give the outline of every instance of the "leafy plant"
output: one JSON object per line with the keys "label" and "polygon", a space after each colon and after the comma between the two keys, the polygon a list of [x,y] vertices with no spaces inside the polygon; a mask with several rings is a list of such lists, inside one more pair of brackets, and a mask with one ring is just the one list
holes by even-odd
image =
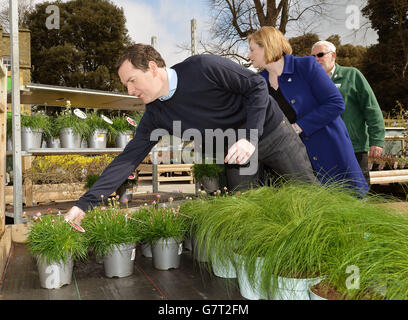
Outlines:
{"label": "leafy plant", "polygon": [[145,207],[135,212],[132,218],[139,223],[142,228],[143,235],[142,237],[145,242],[155,245],[158,240],[162,238],[174,238],[180,241],[184,238],[189,228],[189,223],[190,217],[180,214],[179,208],[173,208],[159,207],[155,201],[151,207]]}
{"label": "leafy plant", "polygon": [[45,128],[43,134],[45,138],[50,138],[59,137],[60,128],[56,125],[55,126],[56,120],[56,118],[52,116],[47,116],[47,123]]}
{"label": "leafy plant", "polygon": [[77,232],[64,220],[63,216],[47,215],[42,216],[40,213],[37,213],[35,220],[29,227],[29,233],[26,242],[28,250],[34,257],[44,257],[47,263],[63,261],[66,262],[70,254],[73,260],[84,259],[87,255],[87,243],[82,233]]}
{"label": "leafy plant", "polygon": [[90,189],[97,180],[99,179],[100,175],[98,174],[89,174],[91,175],[87,175],[86,179],[86,183],[84,187],[86,189]]}
{"label": "leafy plant", "polygon": [[83,119],[78,118],[77,116],[73,114],[71,108],[66,108],[58,115],[57,116],[55,121],[55,125],[59,133],[61,129],[66,128],[72,128],[73,132],[77,134],[81,135],[81,137],[85,137],[86,134],[88,129],[85,120]]}
{"label": "leafy plant", "polygon": [[205,164],[207,163],[197,164],[197,163],[193,165],[193,175],[196,180],[199,180],[205,177],[212,178],[216,178],[220,176],[222,174],[223,170],[223,166],[222,166],[215,164]]}
{"label": "leafy plant", "polygon": [[21,126],[24,127],[28,127],[34,130],[41,129],[42,129],[47,132],[48,128],[48,116],[45,115],[40,113],[34,113],[36,114],[28,115],[21,115]]}
{"label": "leafy plant", "polygon": [[86,125],[86,129],[84,133],[84,137],[87,138],[93,134],[96,129],[104,129],[108,131],[107,135],[109,139],[112,133],[112,129],[111,125],[104,120],[102,118],[97,112],[93,112],[90,114],[88,114],[86,119],[85,120]]}
{"label": "leafy plant", "polygon": [[118,201],[118,197],[113,198],[108,198],[107,205],[98,206],[89,211],[82,221],[82,227],[86,230],[85,235],[90,247],[93,249],[97,256],[103,256],[109,252],[112,247],[127,243],[134,243],[139,241],[142,235],[139,223],[129,218],[130,215],[127,208],[121,209]]}
{"label": "leafy plant", "polygon": [[125,116],[117,116],[112,119],[113,124],[112,125],[112,135],[114,139],[119,133],[124,132],[130,131],[133,132],[135,128],[127,121]]}

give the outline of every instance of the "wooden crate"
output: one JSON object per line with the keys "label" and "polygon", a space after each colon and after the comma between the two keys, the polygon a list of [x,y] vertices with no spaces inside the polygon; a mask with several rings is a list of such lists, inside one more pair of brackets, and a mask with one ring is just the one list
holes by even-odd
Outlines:
{"label": "wooden crate", "polygon": [[[157,164],[158,170],[158,185],[161,182],[175,182],[184,181],[193,184],[194,180],[192,173],[193,164]],[[151,164],[140,164],[137,169],[138,173],[139,181],[145,180],[149,181],[153,179],[152,176],[153,169]]]}

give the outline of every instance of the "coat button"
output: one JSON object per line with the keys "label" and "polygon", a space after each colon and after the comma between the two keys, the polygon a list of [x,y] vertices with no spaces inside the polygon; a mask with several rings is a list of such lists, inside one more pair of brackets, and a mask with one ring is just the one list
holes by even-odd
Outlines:
{"label": "coat button", "polygon": [[317,161],[317,157],[315,156],[314,155],[313,160]]}
{"label": "coat button", "polygon": [[288,82],[292,82],[292,79],[290,78],[289,77]]}
{"label": "coat button", "polygon": [[291,102],[291,104],[294,104],[296,102],[295,99],[292,99]]}

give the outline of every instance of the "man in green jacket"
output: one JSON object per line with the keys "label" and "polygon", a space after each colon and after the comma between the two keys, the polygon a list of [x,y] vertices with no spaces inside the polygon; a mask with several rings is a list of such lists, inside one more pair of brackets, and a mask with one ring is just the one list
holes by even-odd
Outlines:
{"label": "man in green jacket", "polygon": [[352,142],[355,154],[366,179],[369,185],[368,157],[376,157],[381,156],[384,145],[385,132],[385,128],[383,116],[375,95],[368,82],[361,72],[357,69],[353,67],[347,67],[341,66],[335,62],[336,56],[336,47],[331,42],[325,41],[319,41],[314,44],[311,51],[311,55],[314,56],[341,92],[345,102],[346,108],[341,117],[345,123]]}

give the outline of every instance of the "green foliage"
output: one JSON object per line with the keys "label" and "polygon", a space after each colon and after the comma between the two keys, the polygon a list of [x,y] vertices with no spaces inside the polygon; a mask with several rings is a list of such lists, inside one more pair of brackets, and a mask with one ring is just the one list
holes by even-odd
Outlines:
{"label": "green foliage", "polygon": [[293,55],[298,56],[310,56],[312,45],[318,41],[319,41],[319,36],[318,38],[317,34],[312,33],[308,33],[306,34],[301,36],[293,37],[289,39],[288,40],[291,46],[293,51]]}
{"label": "green foliage", "polygon": [[121,209],[117,198],[108,198],[106,205],[97,206],[88,212],[82,222],[82,227],[86,230],[85,235],[89,245],[93,249],[97,256],[105,256],[114,246],[119,247],[119,245],[127,243],[137,243],[141,238],[142,232],[141,234],[140,224],[129,218],[128,208]]}
{"label": "green foliage", "polygon": [[162,238],[173,238],[179,241],[182,241],[189,229],[191,218],[180,213],[178,208],[168,207],[170,208],[158,207],[157,203],[155,203],[150,207],[146,207],[142,208],[133,214],[132,218],[141,225],[143,236],[142,237],[145,242],[155,245],[158,240]]}
{"label": "green foliage", "polygon": [[404,105],[408,105],[408,5],[406,0],[386,1],[388,0],[368,0],[362,11],[363,15],[369,19],[373,29],[377,31],[378,35],[378,43],[368,48],[361,70],[366,77],[373,89],[375,93],[382,110],[389,112],[393,109],[397,100]]}
{"label": "green foliage", "polygon": [[61,129],[66,128],[72,128],[73,132],[77,134],[81,135],[81,137],[85,137],[88,131],[87,125],[84,119],[81,119],[72,113],[72,110],[69,108],[64,109],[59,115],[57,115],[54,125],[56,126],[56,130],[60,131]]}
{"label": "green foliage", "polygon": [[135,128],[130,124],[127,121],[125,116],[117,116],[112,119],[113,125],[112,123],[111,130],[112,134],[112,138],[114,138],[120,133],[122,133],[130,131],[133,133]]}
{"label": "green foliage", "polygon": [[115,66],[116,60],[130,42],[125,25],[126,21],[123,10],[108,0],[72,0],[65,2],[55,1],[60,11],[60,29],[48,29],[45,22],[50,15],[45,11],[50,2],[37,4],[35,8],[27,17],[27,24],[31,31],[32,63],[35,67],[32,75],[34,82],[56,85],[113,91],[124,90],[116,73]]}
{"label": "green foliage", "polygon": [[46,215],[44,216],[39,215],[33,223],[29,227],[29,233],[26,242],[28,250],[33,256],[37,257],[41,256],[45,259],[47,263],[63,261],[66,262],[69,255],[75,260],[87,258],[87,243],[82,233],[76,231],[64,220],[63,216]]}
{"label": "green foliage", "polygon": [[85,131],[84,132],[84,137],[87,138],[91,136],[97,128],[98,129],[103,129],[107,130],[107,135],[108,139],[109,139],[112,133],[112,127],[110,124],[103,120],[101,116],[96,112],[91,112],[93,113],[87,114],[87,118],[85,119],[86,127]]}
{"label": "green foliage", "polygon": [[193,176],[198,180],[203,178],[204,177],[212,178],[213,177],[219,177],[223,172],[223,166],[222,166],[215,164],[209,164],[203,163],[201,164],[194,164],[193,167]]}
{"label": "green foliage", "polygon": [[21,127],[28,127],[34,130],[38,129],[42,129],[46,131],[48,127],[48,118],[46,115],[39,113],[34,113],[36,114],[28,115],[21,115]]}
{"label": "green foliage", "polygon": [[[388,292],[381,298],[390,299],[406,299],[408,295],[408,280],[405,280],[405,272],[408,262],[408,248],[405,235],[408,224],[407,217],[396,214],[392,209],[378,203],[389,199],[369,196],[363,200],[357,199],[342,184],[325,186],[300,184],[288,182],[278,187],[265,187],[226,197],[217,197],[204,201],[191,201],[181,207],[181,211],[186,214],[195,209],[193,217],[194,233],[200,248],[211,248],[216,257],[222,262],[233,261],[234,252],[241,255],[250,281],[254,283],[257,270],[257,261],[260,256],[265,260],[260,270],[262,290],[265,294],[273,294],[278,280],[278,276],[295,278],[326,277],[327,281],[348,299],[374,299],[379,297],[373,288],[385,285]],[[346,273],[346,268],[353,265],[358,266],[360,273],[360,290],[346,289],[347,278],[351,275]],[[207,250],[207,259],[211,262],[213,257]]]}
{"label": "green foliage", "polygon": [[87,175],[86,179],[86,183],[84,187],[86,189],[90,189],[97,180],[99,179],[100,175],[98,174],[89,174],[91,175]]}

